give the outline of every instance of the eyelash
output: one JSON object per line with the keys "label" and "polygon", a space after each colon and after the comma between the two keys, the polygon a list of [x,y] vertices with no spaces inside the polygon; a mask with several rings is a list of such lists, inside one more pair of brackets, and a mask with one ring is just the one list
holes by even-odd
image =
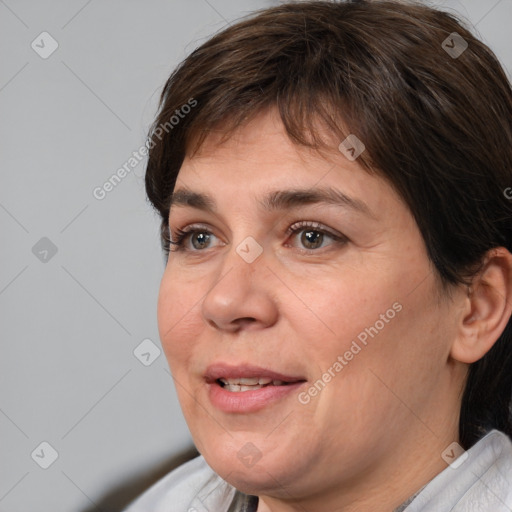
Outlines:
{"label": "eyelash", "polygon": [[[291,236],[306,230],[315,231],[328,236],[334,240],[338,244],[345,244],[348,240],[345,236],[336,234],[317,222],[300,221],[291,225],[286,232],[286,236]],[[176,240],[168,239],[171,248],[171,252],[189,251],[190,252],[202,252],[202,250],[197,250],[185,248],[185,242],[188,237],[196,233],[204,233],[213,234],[205,226],[197,225],[191,225],[184,229],[176,229],[174,236]],[[321,249],[307,249],[301,248],[300,250],[305,253],[313,253],[319,251]],[[172,248],[174,245],[174,251]]]}

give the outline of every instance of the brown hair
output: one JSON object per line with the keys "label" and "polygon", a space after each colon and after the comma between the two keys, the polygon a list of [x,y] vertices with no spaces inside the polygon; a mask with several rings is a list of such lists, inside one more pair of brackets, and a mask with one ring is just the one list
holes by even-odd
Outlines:
{"label": "brown hair", "polygon": [[[425,241],[428,254],[445,289],[448,284],[468,284],[480,267],[484,256],[491,248],[503,246],[512,251],[512,203],[503,192],[512,185],[512,92],[504,71],[490,49],[470,33],[454,15],[419,4],[388,1],[360,1],[350,2],[308,1],[281,5],[257,13],[223,30],[194,51],[170,76],[161,95],[160,109],[147,141],[150,147],[145,191],[162,218],[162,245],[169,254],[169,201],[185,154],[194,154],[210,131],[220,127],[228,135],[243,123],[267,108],[276,107],[291,141],[309,147],[320,148],[326,145],[315,129],[321,123],[341,141],[350,133],[355,134],[367,147],[357,160],[367,172],[379,174],[392,184],[412,212]],[[471,366],[461,406],[460,425],[461,444],[468,449],[486,432],[494,427],[512,436],[511,404],[512,394],[512,319],[490,352]],[[462,41],[469,46],[459,55],[450,54],[449,49]],[[186,111],[184,104],[193,107],[175,123],[169,120]]]}

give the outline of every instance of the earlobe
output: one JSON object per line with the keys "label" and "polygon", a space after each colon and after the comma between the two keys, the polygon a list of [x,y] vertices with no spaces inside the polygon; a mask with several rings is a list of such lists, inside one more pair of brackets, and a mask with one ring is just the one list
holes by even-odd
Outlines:
{"label": "earlobe", "polygon": [[499,338],[511,319],[512,309],[512,255],[504,246],[490,250],[486,255],[482,269],[474,279],[468,290],[460,320],[457,336],[453,343],[451,351],[451,358],[461,362],[471,364],[482,358],[492,347]]}

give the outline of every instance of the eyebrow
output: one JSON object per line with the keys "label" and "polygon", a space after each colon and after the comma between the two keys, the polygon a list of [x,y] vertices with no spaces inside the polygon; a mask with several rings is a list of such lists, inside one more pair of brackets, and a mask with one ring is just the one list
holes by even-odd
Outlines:
{"label": "eyebrow", "polygon": [[[260,206],[265,210],[270,211],[276,211],[297,208],[307,205],[320,204],[330,204],[350,209],[370,217],[376,219],[374,214],[365,202],[357,198],[351,197],[340,191],[331,187],[325,188],[295,189],[273,191],[269,193],[259,201]],[[170,199],[169,208],[178,207],[191,207],[204,211],[213,213],[217,213],[217,206],[215,200],[209,195],[193,191],[187,188],[181,188],[173,192]]]}

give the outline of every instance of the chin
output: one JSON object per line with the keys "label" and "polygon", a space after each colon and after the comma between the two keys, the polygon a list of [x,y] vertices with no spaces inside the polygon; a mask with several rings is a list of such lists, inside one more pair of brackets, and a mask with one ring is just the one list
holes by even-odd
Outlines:
{"label": "chin", "polygon": [[239,469],[234,469],[229,466],[223,467],[223,473],[216,472],[226,481],[240,491],[249,495],[260,495],[264,494],[275,495],[283,492],[284,497],[289,496],[284,489],[287,485],[289,479],[288,476],[277,469],[273,469],[271,465],[269,470],[260,463],[251,468]]}
{"label": "chin", "polygon": [[271,449],[265,447],[261,451],[249,440],[241,443],[237,442],[225,445],[222,451],[212,450],[204,450],[202,454],[212,469],[225,480],[239,490],[247,494],[258,495],[263,493],[281,489],[295,480],[289,471],[299,471],[297,465],[284,452],[289,451],[275,446]]}

